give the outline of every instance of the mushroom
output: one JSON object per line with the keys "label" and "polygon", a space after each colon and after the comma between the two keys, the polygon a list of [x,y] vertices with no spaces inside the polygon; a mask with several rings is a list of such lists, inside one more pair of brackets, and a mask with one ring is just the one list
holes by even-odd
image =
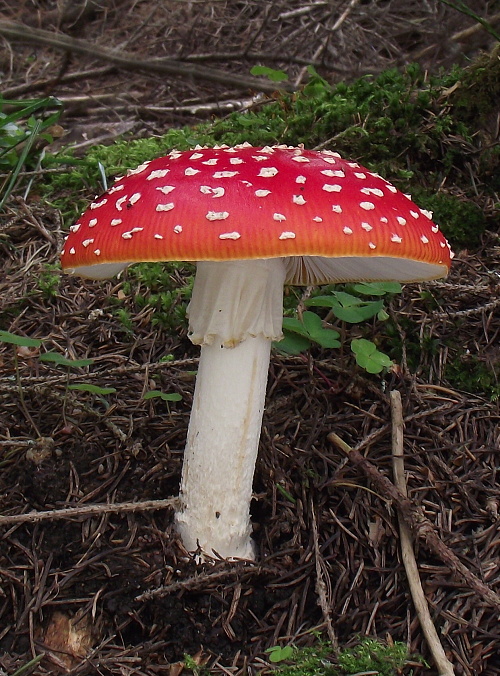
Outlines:
{"label": "mushroom", "polygon": [[177,151],[143,164],[115,182],[112,188],[96,199],[71,229],[61,258],[64,270],[95,279],[111,277],[133,262],[190,260],[198,264],[189,312],[189,338],[202,347],[185,452],[176,524],[186,550],[229,558],[255,558],[249,511],[264,406],[271,342],[282,338],[282,300],[284,284],[313,285],[351,281],[421,281],[446,276],[452,256],[448,243],[431,219],[432,214],[420,208],[383,178],[329,150],[313,151],[288,146],[256,147],[244,144],[233,147],[198,148],[188,151]]}

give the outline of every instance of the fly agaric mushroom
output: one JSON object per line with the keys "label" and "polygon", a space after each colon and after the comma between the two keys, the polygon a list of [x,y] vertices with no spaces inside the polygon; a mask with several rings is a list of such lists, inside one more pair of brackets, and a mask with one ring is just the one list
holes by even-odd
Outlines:
{"label": "fly agaric mushroom", "polygon": [[189,311],[189,334],[192,342],[202,347],[184,458],[177,526],[186,549],[229,558],[254,558],[249,511],[264,406],[271,342],[282,338],[282,297],[284,284],[312,285],[351,281],[421,281],[446,276],[451,260],[450,247],[429,214],[381,177],[331,151],[313,151],[284,146],[256,148],[247,144],[171,152],[131,171],[95,201],[71,229],[62,256],[63,269],[94,279],[109,278],[135,261],[197,261],[197,270]]}

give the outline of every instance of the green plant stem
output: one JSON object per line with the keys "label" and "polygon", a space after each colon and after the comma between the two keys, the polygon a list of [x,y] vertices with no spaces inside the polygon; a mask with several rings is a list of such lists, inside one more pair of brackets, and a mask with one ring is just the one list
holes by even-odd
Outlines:
{"label": "green plant stem", "polygon": [[17,163],[11,174],[10,178],[4,190],[4,194],[0,201],[0,208],[1,210],[12,191],[26,159],[35,141],[42,126],[42,121],[37,120],[34,125],[29,136],[26,141]]}
{"label": "green plant stem", "polygon": [[10,676],[21,676],[33,667],[37,665],[45,657],[45,653],[41,653],[24,665],[20,667],[14,672]]}

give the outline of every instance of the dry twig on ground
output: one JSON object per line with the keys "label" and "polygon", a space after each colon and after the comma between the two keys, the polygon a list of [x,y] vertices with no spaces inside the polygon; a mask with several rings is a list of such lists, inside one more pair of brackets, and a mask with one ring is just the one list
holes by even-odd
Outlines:
{"label": "dry twig on ground", "polygon": [[384,476],[377,470],[375,466],[354,449],[350,447],[335,433],[330,433],[327,438],[344,452],[349,458],[373,483],[384,496],[393,501],[413,533],[419,537],[431,551],[443,561],[449,568],[451,573],[463,579],[467,586],[486,602],[500,611],[500,596],[479,579],[466,565],[462,563],[456,554],[442,542],[431,523],[425,516],[421,508],[411,502]]}
{"label": "dry twig on ground", "polygon": [[[413,548],[413,540],[408,526],[398,512],[398,518],[402,558],[405,568],[412,599],[416,609],[419,621],[438,670],[439,676],[454,676],[455,672],[453,666],[446,656],[433,622],[432,621],[420,578]],[[390,392],[392,422],[392,444],[394,483],[403,496],[407,497],[407,489],[405,477],[403,443],[404,426],[400,391],[394,390]]]}

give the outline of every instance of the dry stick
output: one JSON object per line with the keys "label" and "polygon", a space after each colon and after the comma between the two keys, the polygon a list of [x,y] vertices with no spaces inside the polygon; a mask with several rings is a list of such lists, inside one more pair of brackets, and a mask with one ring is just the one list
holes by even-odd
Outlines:
{"label": "dry stick", "polygon": [[[413,549],[413,539],[408,526],[398,512],[398,518],[402,558],[405,569],[412,598],[419,620],[422,629],[440,676],[454,676],[454,669],[452,664],[447,658],[432,620],[421,582]],[[399,391],[390,391],[392,426],[392,449],[394,482],[404,496],[407,497],[407,490],[405,476],[403,448],[403,431],[404,427],[403,418],[401,396]]]}
{"label": "dry stick", "polygon": [[170,508],[178,509],[178,497],[164,499],[152,500],[137,502],[128,502],[112,504],[104,504],[88,505],[80,507],[73,507],[43,511],[34,511],[18,515],[0,516],[0,526],[8,526],[25,522],[33,523],[45,520],[53,520],[71,518],[85,516],[85,517],[105,514],[106,513],[121,513],[139,511],[154,510]]}
{"label": "dry stick", "polygon": [[[465,42],[474,34],[482,30],[486,30],[484,25],[480,23],[477,23],[468,28],[455,33],[448,38],[447,42]],[[410,61],[416,61],[420,59],[437,47],[436,43],[423,48],[416,52],[410,54]],[[491,26],[500,21],[500,13],[496,13],[488,19],[488,22]]]}
{"label": "dry stick", "polygon": [[462,318],[489,311],[494,310],[498,307],[500,307],[500,298],[495,299],[482,305],[464,310],[452,312],[437,313],[433,316],[438,319]]}
{"label": "dry stick", "polygon": [[325,581],[324,570],[324,563],[319,546],[318,531],[316,517],[313,504],[311,499],[311,508],[315,558],[316,581],[315,588],[318,595],[318,603],[321,609],[326,626],[328,635],[334,652],[338,652],[338,640],[332,624],[331,613],[331,605],[328,599],[328,592],[327,585]]}
{"label": "dry stick", "polygon": [[[313,62],[317,62],[320,58],[327,46],[332,34],[338,30],[342,25],[354,8],[359,4],[360,0],[350,0],[349,4],[347,7],[335,23],[329,30],[326,38],[317,48],[312,58]],[[307,72],[307,67],[304,67],[295,81],[295,86],[298,87],[301,83]]]}
{"label": "dry stick", "polygon": [[293,86],[288,83],[274,83],[261,78],[256,78],[185,62],[177,61],[173,59],[159,59],[155,58],[141,59],[134,53],[114,50],[60,33],[55,33],[7,20],[0,20],[0,34],[8,38],[30,44],[38,44],[66,51],[78,53],[110,62],[123,69],[130,70],[138,70],[198,79],[214,82],[247,90],[259,91],[272,93],[279,89],[293,91]]}
{"label": "dry stick", "polygon": [[57,242],[55,237],[52,233],[47,230],[41,221],[37,220],[30,209],[26,203],[22,198],[18,197],[16,200],[18,205],[29,221],[53,246],[57,246]]}
{"label": "dry stick", "polygon": [[420,506],[415,505],[396,488],[392,482],[380,473],[378,469],[358,451],[352,448],[333,432],[326,437],[332,443],[342,450],[358,469],[362,471],[377,488],[378,492],[386,496],[386,498],[394,502],[401,515],[414,534],[421,539],[428,549],[444,563],[457,578],[461,578],[477,596],[481,597],[486,603],[500,611],[500,596],[491,589],[467,568],[450,548],[444,544]]}
{"label": "dry stick", "polygon": [[210,573],[201,573],[182,580],[171,582],[171,583],[142,593],[135,597],[135,601],[145,601],[172,595],[182,591],[194,591],[206,589],[209,584],[217,583],[218,584],[235,578],[240,582],[244,577],[256,574],[277,576],[281,571],[272,566],[259,565],[248,561],[240,560],[240,565],[236,565],[236,562],[231,562],[229,566],[223,570]]}
{"label": "dry stick", "polygon": [[[125,367],[123,363],[116,367],[107,370],[106,375],[107,378],[123,376],[129,373],[140,373],[146,370],[161,370],[168,367],[180,370],[190,366],[194,367],[198,362],[198,358],[190,358],[168,362],[161,362],[141,364],[133,364]],[[54,385],[67,385],[68,380],[70,381],[81,379],[81,374],[76,373],[70,374],[69,379],[67,374],[63,374],[56,376],[23,376],[23,391],[38,390],[42,393],[51,392]],[[12,384],[11,378],[6,377],[4,378],[0,377],[0,397],[9,395],[18,391],[17,386]],[[86,379],[91,381],[102,379],[103,375],[102,372],[97,371],[95,372],[86,374]],[[97,364],[105,358],[98,357],[93,360]],[[125,357],[122,362],[126,362]]]}
{"label": "dry stick", "polygon": [[100,76],[105,75],[112,71],[116,67],[112,66],[107,66],[71,73],[58,78],[54,77],[43,80],[37,80],[21,85],[11,87],[3,90],[2,94],[4,98],[12,98],[20,96],[32,91],[52,89],[53,84],[62,85],[74,82],[83,79],[95,79]]}

